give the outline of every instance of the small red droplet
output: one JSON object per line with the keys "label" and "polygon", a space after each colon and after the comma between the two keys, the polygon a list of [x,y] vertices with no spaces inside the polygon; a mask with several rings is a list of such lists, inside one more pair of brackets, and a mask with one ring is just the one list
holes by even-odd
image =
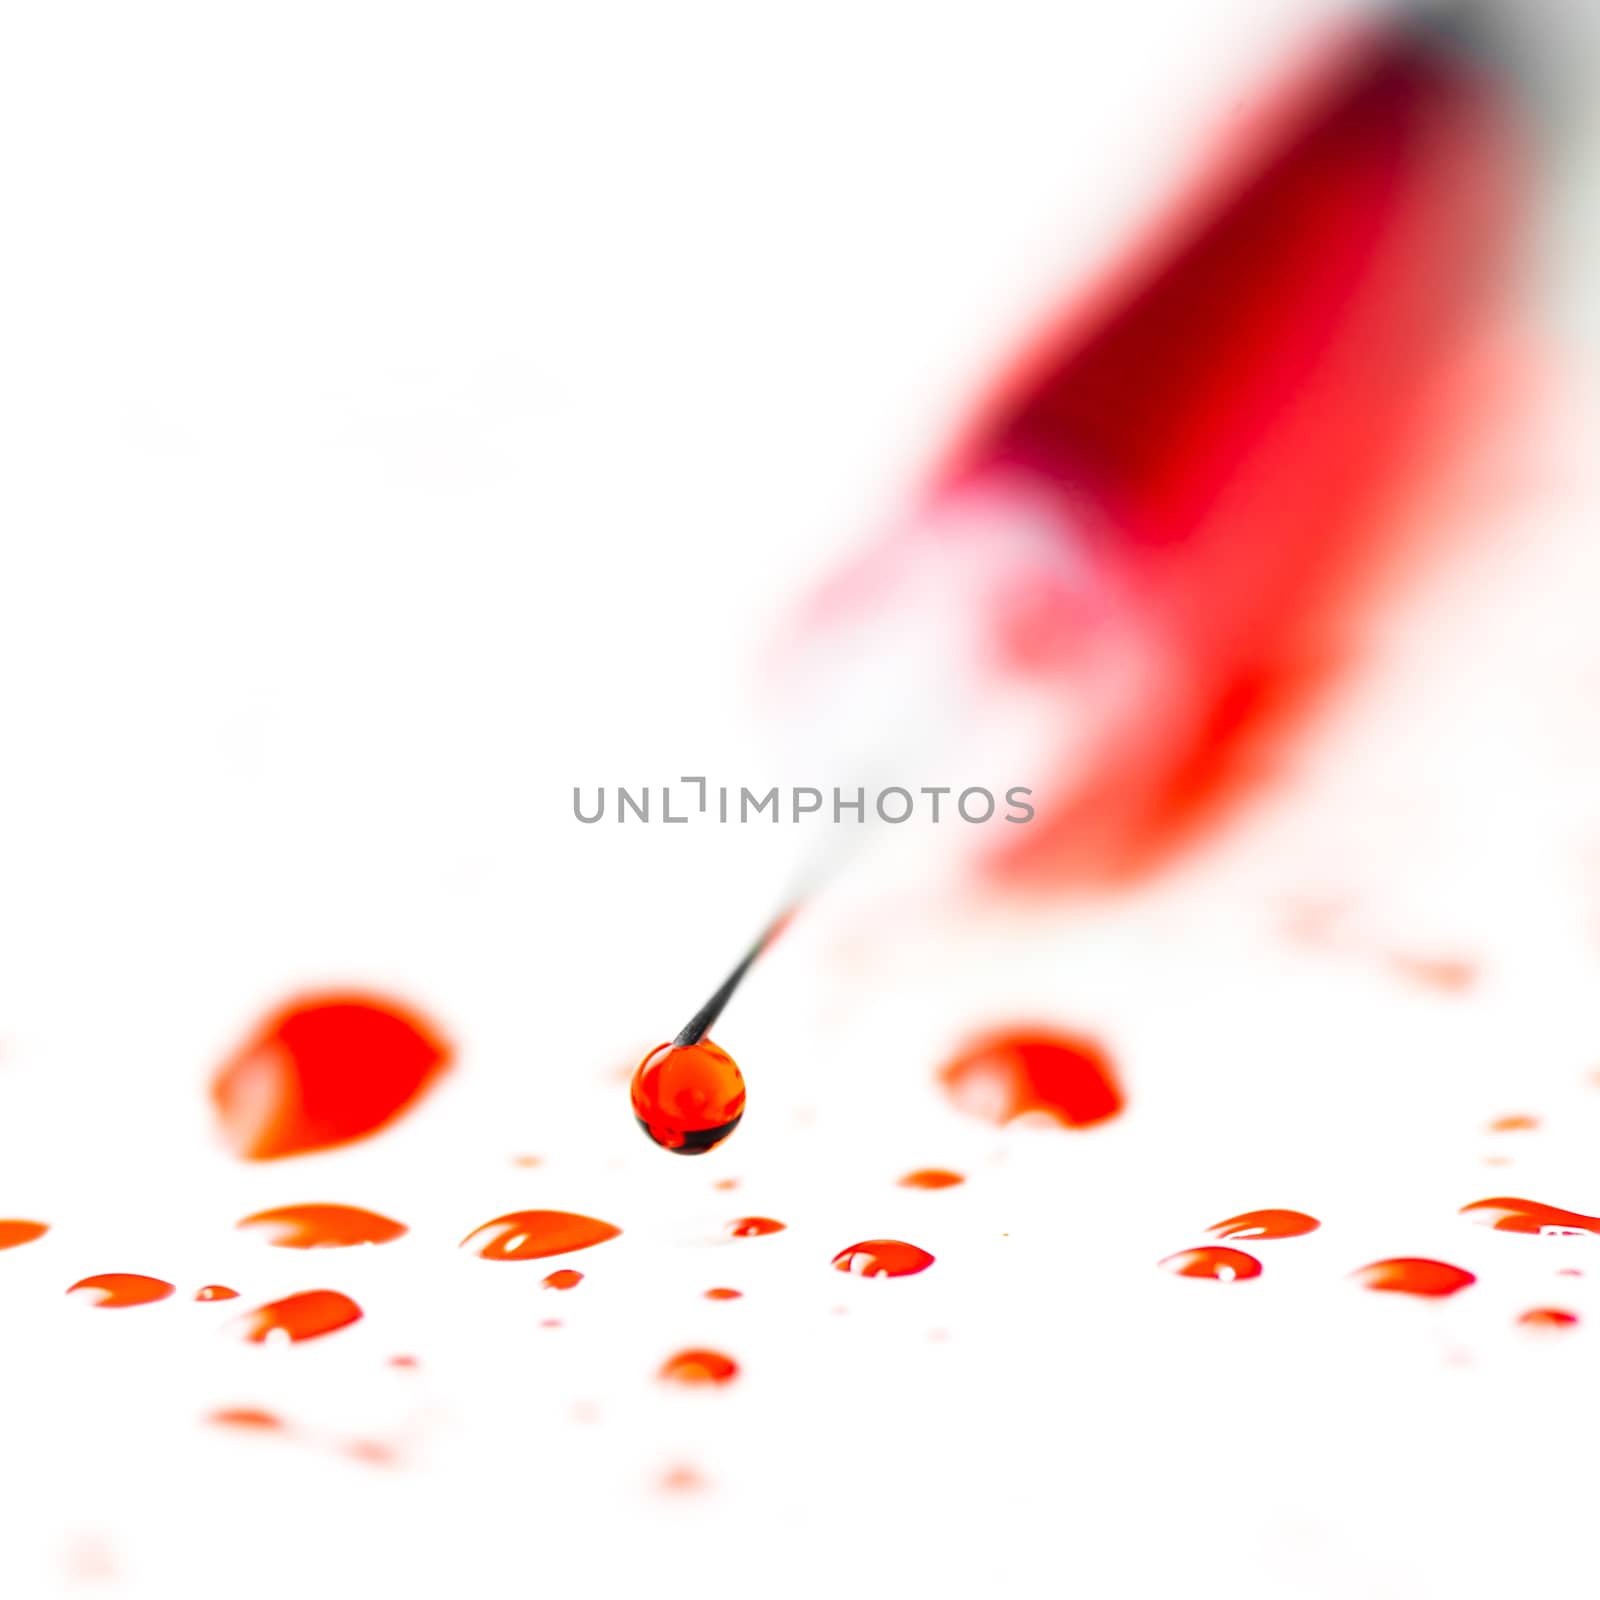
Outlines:
{"label": "small red droplet", "polygon": [[298,1293],[263,1305],[228,1323],[229,1330],[248,1342],[263,1343],[274,1335],[281,1335],[294,1343],[322,1336],[361,1320],[363,1313],[358,1304],[340,1292],[329,1290],[313,1290]]}
{"label": "small red droplet", "polygon": [[1495,1197],[1474,1202],[1462,1208],[1460,1214],[1479,1224],[1501,1231],[1528,1234],[1600,1234],[1600,1218],[1524,1199],[1512,1197]]}
{"label": "small red droplet", "polygon": [[676,1465],[664,1471],[658,1480],[658,1486],[664,1491],[671,1493],[696,1492],[703,1490],[708,1486],[704,1477],[692,1467],[687,1465]]}
{"label": "small red droplet", "polygon": [[295,1001],[266,1018],[221,1068],[211,1090],[225,1136],[238,1155],[250,1159],[268,1159],[341,1144],[375,1131],[403,1112],[449,1064],[451,1048],[431,1022],[414,1011],[373,995],[328,993]]}
{"label": "small red droplet", "polygon": [[742,1073],[731,1057],[708,1038],[690,1046],[662,1044],[648,1054],[635,1071],[629,1091],[635,1117],[648,1137],[662,1148],[684,1155],[700,1155],[720,1144],[735,1131],[744,1112],[746,1092]]}
{"label": "small red droplet", "polygon": [[704,1291],[704,1298],[716,1301],[726,1301],[742,1298],[742,1292],[736,1289],[723,1287],[715,1287]]}
{"label": "small red droplet", "polygon": [[1008,1030],[989,1034],[972,1042],[941,1070],[940,1080],[961,1110],[1001,1124],[1028,1112],[1046,1113],[1068,1127],[1086,1127],[1113,1117],[1123,1109],[1124,1099],[1109,1057],[1099,1044],[1087,1038],[1041,1030]]}
{"label": "small red droplet", "polygon": [[36,1241],[49,1231],[49,1225],[35,1221],[16,1219],[0,1220],[0,1250],[7,1250]]}
{"label": "small red droplet", "polygon": [[270,1246],[299,1249],[336,1248],[382,1244],[400,1238],[409,1231],[406,1226],[385,1216],[356,1207],[337,1204],[311,1203],[273,1208],[244,1217],[236,1227],[261,1234]]}
{"label": "small red droplet", "polygon": [[542,1164],[542,1160],[539,1156],[528,1154],[519,1154],[511,1158],[511,1164],[517,1167],[525,1169],[536,1168]]}
{"label": "small red droplet", "polygon": [[950,1170],[934,1168],[915,1169],[897,1180],[900,1186],[931,1190],[943,1189],[959,1185],[966,1181],[963,1175]]}
{"label": "small red droplet", "polygon": [[732,1380],[740,1372],[737,1364],[726,1356],[708,1349],[688,1349],[677,1353],[666,1361],[660,1369],[659,1376],[665,1380],[686,1384],[723,1384]]}
{"label": "small red droplet", "polygon": [[558,1269],[545,1277],[542,1281],[542,1286],[553,1290],[564,1291],[573,1289],[583,1280],[584,1274],[573,1269]]}
{"label": "small red droplet", "polygon": [[1479,977],[1479,966],[1471,960],[1448,957],[1433,958],[1402,955],[1395,955],[1390,960],[1396,972],[1419,983],[1443,992],[1457,993],[1466,991],[1475,985]]}
{"label": "small red droplet", "polygon": [[404,1370],[417,1370],[420,1364],[416,1356],[408,1354],[400,1354],[390,1357],[388,1364],[394,1368]]}
{"label": "small red droplet", "polygon": [[1520,1325],[1541,1330],[1560,1331],[1576,1327],[1579,1322],[1578,1316],[1570,1311],[1552,1308],[1535,1308],[1524,1312],[1517,1318]]}
{"label": "small red droplet", "polygon": [[1490,1132],[1530,1131],[1539,1128],[1539,1118],[1530,1114],[1507,1114],[1493,1120],[1487,1125]]}
{"label": "small red droplet", "polygon": [[199,1288],[194,1297],[197,1302],[208,1302],[229,1300],[238,1298],[238,1292],[230,1287],[218,1284],[212,1284]]}
{"label": "small red droplet", "polygon": [[1426,1297],[1450,1296],[1476,1282],[1475,1275],[1452,1265],[1424,1258],[1392,1258],[1371,1263],[1350,1275],[1364,1287],[1376,1291],[1400,1293]]}
{"label": "small red droplet", "polygon": [[1560,1276],[1579,1277],[1585,1276],[1580,1269],[1572,1268],[1562,1268],[1557,1270],[1556,1275]]}
{"label": "small red droplet", "polygon": [[727,1231],[733,1238],[744,1238],[771,1235],[786,1229],[786,1224],[772,1218],[757,1216],[737,1218],[727,1224]]}
{"label": "small red droplet", "polygon": [[461,1248],[469,1248],[486,1260],[513,1261],[537,1259],[592,1247],[619,1236],[621,1229],[599,1219],[570,1212],[547,1210],[531,1210],[508,1213],[477,1228],[461,1241]]}
{"label": "small red droplet", "polygon": [[836,1270],[864,1277],[897,1277],[913,1275],[923,1271],[934,1263],[935,1257],[926,1251],[903,1241],[887,1239],[873,1239],[859,1242],[842,1250],[831,1259]]}
{"label": "small red droplet", "polygon": [[253,1408],[240,1407],[216,1410],[208,1414],[205,1420],[215,1425],[262,1431],[282,1431],[285,1427],[283,1420],[271,1412]]}
{"label": "small red droplet", "polygon": [[741,1180],[736,1177],[728,1177],[714,1181],[712,1187],[719,1190],[730,1191],[738,1188]]}
{"label": "small red droplet", "polygon": [[1321,1225],[1319,1220],[1307,1214],[1285,1209],[1263,1209],[1242,1214],[1214,1225],[1207,1231],[1217,1237],[1267,1240],[1300,1236],[1316,1231]]}
{"label": "small red droplet", "polygon": [[1158,1264],[1162,1269],[1179,1276],[1229,1282],[1259,1277],[1262,1272],[1261,1264],[1253,1257],[1239,1250],[1218,1246],[1204,1246],[1182,1251],[1161,1260]]}
{"label": "small red droplet", "polygon": [[562,1327],[563,1325],[560,1319],[543,1319],[539,1324],[541,1327],[555,1329]]}
{"label": "small red droplet", "polygon": [[175,1286],[164,1280],[136,1274],[109,1273],[87,1277],[72,1285],[66,1293],[79,1296],[99,1308],[121,1308],[153,1303],[167,1299],[175,1292]]}

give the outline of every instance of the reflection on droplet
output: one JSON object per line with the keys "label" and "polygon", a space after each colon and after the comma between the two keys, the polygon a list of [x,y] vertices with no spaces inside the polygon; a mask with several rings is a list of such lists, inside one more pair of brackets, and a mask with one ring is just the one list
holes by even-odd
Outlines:
{"label": "reflection on droplet", "polygon": [[249,1342],[274,1344],[305,1341],[328,1334],[360,1320],[364,1314],[358,1304],[344,1294],[330,1290],[312,1290],[295,1294],[266,1304],[233,1320],[227,1326],[232,1333]]}
{"label": "reflection on droplet", "polygon": [[335,1248],[383,1244],[407,1234],[406,1226],[389,1218],[362,1208],[339,1204],[309,1203],[279,1207],[245,1216],[236,1227],[257,1234],[274,1247],[301,1249]]}
{"label": "reflection on droplet", "polygon": [[136,1274],[108,1273],[83,1278],[70,1287],[67,1293],[99,1308],[123,1308],[153,1303],[167,1299],[175,1292],[175,1286],[167,1281]]}
{"label": "reflection on droplet", "polygon": [[904,1241],[885,1239],[860,1241],[840,1251],[831,1260],[836,1270],[868,1278],[909,1276],[922,1272],[934,1263],[935,1257],[930,1253]]}
{"label": "reflection on droplet", "polygon": [[461,1241],[461,1247],[473,1250],[484,1259],[494,1261],[532,1260],[593,1247],[619,1236],[622,1230],[600,1219],[569,1212],[549,1210],[534,1210],[509,1213],[482,1225]]}

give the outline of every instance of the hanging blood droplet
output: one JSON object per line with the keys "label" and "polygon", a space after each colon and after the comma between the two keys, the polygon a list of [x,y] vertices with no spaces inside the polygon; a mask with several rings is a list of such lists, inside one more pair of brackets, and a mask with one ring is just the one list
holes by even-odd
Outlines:
{"label": "hanging blood droplet", "polygon": [[630,1091],[633,1114],[648,1137],[659,1146],[684,1156],[705,1153],[729,1137],[741,1121],[745,1103],[745,1086],[741,1071],[730,1056],[707,1038],[693,1045],[662,1044],[645,1057],[633,1075]]}
{"label": "hanging blood droplet", "polygon": [[461,1248],[469,1248],[486,1260],[499,1261],[531,1260],[593,1247],[619,1236],[622,1230],[600,1219],[563,1211],[530,1210],[508,1213],[477,1228],[461,1241]]}
{"label": "hanging blood droplet", "polygon": [[334,1248],[381,1244],[400,1238],[409,1231],[406,1226],[387,1217],[356,1207],[337,1204],[311,1203],[274,1208],[247,1216],[236,1224],[239,1229],[259,1233],[270,1246],[301,1249]]}
{"label": "hanging blood droplet", "polygon": [[330,1290],[313,1290],[299,1293],[262,1305],[227,1324],[229,1331],[247,1342],[265,1343],[277,1336],[291,1342],[300,1342],[325,1335],[360,1320],[364,1314],[359,1305],[344,1294]]}
{"label": "hanging blood droplet", "polygon": [[972,1041],[939,1072],[940,1080],[955,1103],[965,1112],[1002,1124],[1028,1112],[1044,1113],[1070,1128],[1085,1127],[1107,1120],[1122,1110],[1125,1101],[1109,1057],[1099,1044],[1087,1038],[1044,1030],[999,1030]]}
{"label": "hanging blood droplet", "polygon": [[218,1284],[205,1285],[196,1292],[194,1299],[198,1302],[209,1302],[229,1300],[239,1298],[238,1292],[230,1287]]}
{"label": "hanging blood droplet", "polygon": [[714,1287],[704,1291],[704,1298],[709,1300],[720,1301],[734,1300],[742,1297],[742,1292],[736,1289],[724,1287]]}
{"label": "hanging blood droplet", "polygon": [[659,1377],[665,1380],[690,1385],[727,1383],[737,1376],[739,1369],[734,1361],[721,1353],[706,1349],[690,1349],[679,1352],[668,1359],[660,1369]]}
{"label": "hanging blood droplet", "polygon": [[418,1013],[381,997],[361,994],[326,994],[299,1000],[268,1016],[220,1069],[211,1088],[225,1138],[240,1157],[264,1160],[337,1145],[373,1132],[403,1112],[448,1065],[452,1049],[432,1023]]}
{"label": "hanging blood droplet", "polygon": [[1446,1263],[1424,1258],[1393,1258],[1371,1263],[1350,1275],[1363,1287],[1375,1291],[1401,1293],[1425,1297],[1445,1297],[1468,1287],[1477,1280],[1474,1274]]}
{"label": "hanging blood droplet", "polygon": [[542,1286],[553,1290],[564,1291],[573,1289],[583,1280],[584,1274],[572,1269],[558,1269],[545,1277],[542,1281]]}
{"label": "hanging blood droplet", "polygon": [[1262,1240],[1302,1236],[1317,1230],[1321,1225],[1319,1220],[1307,1214],[1284,1209],[1263,1209],[1242,1214],[1214,1225],[1206,1231],[1217,1237]]}
{"label": "hanging blood droplet", "polygon": [[1182,1251],[1161,1260],[1157,1265],[1163,1270],[1181,1276],[1229,1282],[1259,1277],[1263,1271],[1260,1263],[1253,1257],[1239,1250],[1220,1246],[1205,1246]]}
{"label": "hanging blood droplet", "polygon": [[1579,1325],[1579,1316],[1569,1311],[1553,1308],[1533,1308],[1522,1313],[1518,1318],[1519,1325],[1542,1331],[1566,1331]]}
{"label": "hanging blood droplet", "polygon": [[773,1218],[758,1216],[749,1216],[732,1220],[726,1226],[726,1230],[733,1238],[746,1238],[770,1235],[786,1230],[786,1224]]}
{"label": "hanging blood droplet", "polygon": [[1461,1209],[1460,1214],[1479,1224],[1501,1231],[1529,1234],[1600,1234],[1600,1218],[1524,1199],[1512,1197],[1495,1197],[1471,1203]]}
{"label": "hanging blood droplet", "polygon": [[921,1272],[934,1263],[935,1257],[926,1251],[903,1241],[887,1239],[876,1239],[859,1242],[840,1251],[831,1260],[835,1270],[869,1278],[910,1276]]}
{"label": "hanging blood droplet", "polygon": [[69,1288],[67,1293],[99,1308],[121,1308],[153,1303],[167,1299],[175,1292],[175,1285],[164,1280],[137,1274],[108,1273],[90,1276],[80,1280]]}
{"label": "hanging blood droplet", "polygon": [[917,1188],[927,1190],[939,1190],[963,1184],[966,1180],[963,1175],[950,1170],[934,1168],[916,1169],[897,1180],[899,1186]]}
{"label": "hanging blood droplet", "polygon": [[49,1231],[49,1225],[35,1221],[16,1219],[0,1220],[0,1250],[8,1250],[36,1241]]}

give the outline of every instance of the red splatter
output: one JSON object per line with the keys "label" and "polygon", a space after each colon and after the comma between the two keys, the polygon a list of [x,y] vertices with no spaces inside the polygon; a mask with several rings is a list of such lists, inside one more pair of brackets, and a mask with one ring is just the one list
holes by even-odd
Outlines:
{"label": "red splatter", "polygon": [[1108,1055],[1098,1043],[1084,1037],[1034,1029],[996,1031],[971,1042],[941,1070],[940,1080],[959,1107],[971,1114],[1002,1124],[1028,1112],[1043,1112],[1069,1127],[1087,1127],[1117,1115],[1125,1101]]}
{"label": "red splatter", "polygon": [[700,1155],[720,1144],[735,1131],[743,1115],[746,1091],[742,1073],[732,1058],[709,1039],[690,1046],[660,1045],[645,1057],[631,1079],[630,1096],[635,1117],[643,1131],[658,1146],[682,1155]]}
{"label": "red splatter", "polygon": [[739,1369],[734,1361],[721,1353],[707,1349],[686,1349],[668,1358],[659,1371],[659,1377],[665,1380],[688,1385],[713,1384],[720,1385],[728,1382],[738,1375]]}
{"label": "red splatter", "polygon": [[1319,1220],[1307,1214],[1284,1209],[1264,1209],[1242,1214],[1214,1225],[1206,1231],[1218,1237],[1264,1240],[1302,1236],[1317,1230],[1321,1225]]}
{"label": "red splatter", "polygon": [[571,1269],[558,1269],[545,1277],[542,1281],[542,1287],[565,1292],[574,1288],[584,1279],[584,1273]]}
{"label": "red splatter", "polygon": [[912,1171],[903,1176],[897,1181],[900,1186],[931,1190],[944,1189],[962,1184],[966,1181],[963,1175],[950,1170],[934,1168],[925,1168]]}
{"label": "red splatter", "polygon": [[337,1204],[311,1203],[280,1207],[255,1213],[242,1219],[236,1227],[263,1235],[267,1243],[277,1247],[301,1249],[334,1248],[382,1244],[398,1239],[408,1232],[406,1226],[387,1217],[356,1207]]}
{"label": "red splatter", "polygon": [[733,1238],[744,1238],[771,1235],[786,1229],[786,1224],[772,1218],[757,1216],[749,1216],[732,1220],[726,1226],[726,1230]]}
{"label": "red splatter", "polygon": [[343,993],[313,996],[293,1002],[266,1018],[221,1068],[211,1088],[225,1137],[238,1155],[251,1159],[275,1158],[341,1144],[373,1132],[405,1111],[450,1063],[451,1047],[433,1024],[417,1012],[373,995]]}
{"label": "red splatter", "polygon": [[1528,1200],[1511,1197],[1495,1197],[1474,1202],[1462,1208],[1460,1214],[1479,1224],[1501,1231],[1529,1234],[1545,1234],[1600,1233],[1600,1218]]}
{"label": "red splatter", "polygon": [[1241,1251],[1226,1247],[1204,1246],[1182,1251],[1161,1260],[1158,1264],[1160,1268],[1176,1275],[1230,1282],[1259,1277],[1262,1272],[1261,1264],[1253,1257]]}
{"label": "red splatter", "polygon": [[286,1425],[276,1414],[260,1409],[240,1407],[216,1410],[208,1414],[205,1420],[214,1425],[261,1431],[283,1431]]}
{"label": "red splatter", "polygon": [[167,1281],[136,1274],[108,1273],[87,1277],[72,1285],[67,1292],[101,1308],[122,1308],[153,1303],[167,1299],[175,1292],[175,1286]]}
{"label": "red splatter", "polygon": [[292,1342],[300,1342],[325,1335],[354,1323],[363,1317],[360,1306],[344,1294],[330,1290],[313,1290],[299,1293],[268,1303],[236,1319],[228,1325],[230,1331],[248,1342],[264,1343],[277,1334]]}
{"label": "red splatter", "polygon": [[1479,968],[1475,962],[1458,958],[1428,958],[1400,955],[1391,956],[1391,965],[1396,972],[1421,984],[1444,992],[1457,993],[1464,992],[1475,985],[1479,977]]}
{"label": "red splatter", "polygon": [[461,1241],[461,1248],[469,1248],[488,1261],[516,1261],[537,1259],[592,1247],[619,1236],[622,1230],[602,1220],[580,1214],[551,1210],[531,1210],[508,1213],[479,1227]]}
{"label": "red splatter", "polygon": [[1352,1278],[1367,1289],[1426,1297],[1442,1297],[1452,1295],[1477,1281],[1474,1274],[1446,1263],[1423,1258],[1392,1258],[1371,1263],[1352,1274]]}
{"label": "red splatter", "polygon": [[1579,1316],[1569,1311],[1552,1308],[1534,1308],[1524,1312],[1517,1318],[1519,1325],[1543,1331],[1563,1331],[1576,1327],[1579,1323]]}
{"label": "red splatter", "polygon": [[873,1239],[859,1242],[842,1250],[831,1259],[836,1270],[864,1277],[901,1277],[920,1273],[933,1264],[936,1258],[928,1252],[903,1241],[887,1239]]}
{"label": "red splatter", "polygon": [[35,1221],[15,1219],[0,1220],[0,1250],[8,1250],[36,1241],[49,1231],[49,1225]]}

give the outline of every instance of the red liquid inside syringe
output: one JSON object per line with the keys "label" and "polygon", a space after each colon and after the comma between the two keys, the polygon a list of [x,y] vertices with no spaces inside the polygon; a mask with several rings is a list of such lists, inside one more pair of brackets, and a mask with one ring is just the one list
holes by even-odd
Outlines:
{"label": "red liquid inside syringe", "polygon": [[808,621],[812,636],[863,635],[863,619],[905,611],[940,566],[951,571],[972,674],[986,679],[989,706],[1031,701],[1046,708],[1029,759],[1039,816],[1030,827],[1000,830],[999,871],[1032,882],[1141,867],[1183,837],[1225,791],[1229,750],[1283,700],[1291,663],[1314,618],[1348,593],[1393,525],[1388,514],[1417,476],[1445,376],[1499,280],[1518,221],[1517,143],[1507,94],[1489,62],[1420,29],[1395,26],[1345,44],[1285,100],[1250,154],[1099,291],[1037,340],[979,411],[905,526],[825,592]]}

